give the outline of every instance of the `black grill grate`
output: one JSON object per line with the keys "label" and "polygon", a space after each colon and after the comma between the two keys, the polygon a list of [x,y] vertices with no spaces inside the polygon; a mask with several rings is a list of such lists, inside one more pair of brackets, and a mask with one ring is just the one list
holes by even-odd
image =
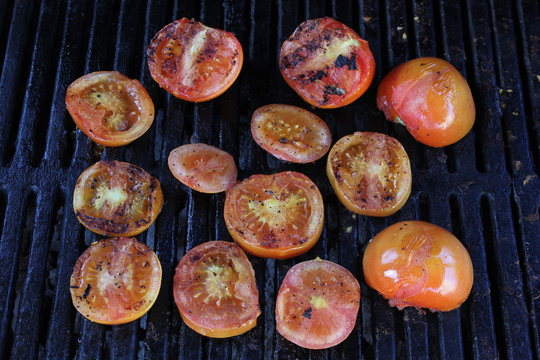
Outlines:
{"label": "black grill grate", "polygon": [[[199,1],[29,1],[2,0],[0,6],[0,270],[0,358],[23,359],[215,359],[300,358],[455,359],[539,359],[540,273],[539,213],[540,123],[540,4],[536,1],[473,0],[401,1],[397,0],[319,1],[290,2],[257,0]],[[318,183],[326,203],[325,229],[318,244],[306,255],[282,262],[251,257],[261,295],[262,314],[255,329],[239,337],[221,341],[201,337],[183,325],[172,299],[172,277],[176,264],[186,249],[208,240],[229,239],[222,215],[224,195],[203,195],[182,187],[171,175],[165,162],[172,148],[194,140],[214,144],[236,156],[241,176],[297,169]],[[329,111],[314,111],[328,122],[335,140],[356,130],[380,131],[398,137],[410,154],[414,173],[413,191],[409,201],[399,213],[387,219],[358,217],[344,209],[333,194],[324,173],[324,160],[308,165],[287,164],[269,156],[253,142],[249,133],[249,117],[257,107],[270,103],[287,103],[307,107],[282,80],[276,64],[280,44],[302,20],[330,15],[354,28],[369,42],[379,67],[373,86],[359,101],[345,108]],[[71,192],[80,172],[99,159],[125,160],[137,164],[161,180],[166,198],[165,208],[153,227],[137,238],[157,250],[163,269],[163,283],[159,298],[149,313],[138,321],[120,326],[101,326],[82,319],[71,305],[68,283],[74,261],[97,236],[83,230],[72,213]],[[384,300],[365,285],[360,267],[363,247],[373,235],[395,221],[415,218],[431,221],[452,231],[462,240],[472,256],[475,269],[475,282],[471,298],[459,309],[448,313],[422,314],[408,308],[402,312],[389,308]],[[473,132],[460,142],[444,149],[429,149],[415,142],[402,127],[391,125],[375,107],[376,85],[391,67],[417,56],[440,56],[450,61],[467,77],[476,100],[478,116]],[[274,330],[274,300],[281,281],[292,264],[317,256],[333,260],[349,268],[362,284],[361,312],[354,333],[342,344],[326,351],[307,351],[284,340]],[[163,25],[185,16],[235,33],[245,48],[245,66],[236,84],[217,100],[197,105],[181,101],[161,91],[148,74],[144,52],[150,39]],[[128,147],[104,149],[95,145],[75,127],[65,109],[64,94],[69,83],[86,72],[114,69],[141,81],[156,103],[156,121],[148,133]]]}

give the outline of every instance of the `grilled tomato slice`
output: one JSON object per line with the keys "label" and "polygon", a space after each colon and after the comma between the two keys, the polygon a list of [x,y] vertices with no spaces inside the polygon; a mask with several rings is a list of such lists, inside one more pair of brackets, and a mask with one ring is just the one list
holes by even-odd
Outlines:
{"label": "grilled tomato slice", "polygon": [[403,221],[392,225],[383,230],[372,239],[366,248],[363,259],[363,270],[367,284],[389,300],[390,305],[402,309],[409,306],[427,308],[440,311],[450,311],[460,306],[469,296],[473,283],[473,269],[471,259],[467,250],[455,236],[441,227],[422,221]]}
{"label": "grilled tomato slice", "polygon": [[161,285],[162,269],[158,257],[150,248],[132,238],[124,238],[120,237],[106,239],[93,243],[78,259],[74,267],[70,282],[70,288],[73,304],[82,315],[92,321],[103,324],[123,324],[134,320],[144,315],[151,307],[157,298]]}
{"label": "grilled tomato slice", "polygon": [[302,347],[312,349],[322,349],[334,346],[345,340],[353,330],[355,325],[360,303],[360,286],[355,277],[345,268],[335,263],[317,258],[317,259],[300,263],[292,267],[287,273],[282,283],[277,296],[275,313],[277,331],[288,340]]}
{"label": "grilled tomato slice", "polygon": [[434,147],[442,147],[455,143],[466,135],[471,129],[475,120],[475,104],[468,83],[455,67],[446,61],[436,58],[418,58],[400,65],[387,74],[378,87],[377,100],[377,107],[384,112],[387,119],[394,122],[404,124],[413,137],[419,142]]}
{"label": "grilled tomato slice", "polygon": [[243,51],[240,43],[232,33],[217,29],[208,27],[200,22],[183,18],[166,26],[155,35],[147,50],[148,64],[151,75],[158,84],[173,95],[181,99],[194,102],[200,102],[210,100],[222,94],[233,84],[240,72],[243,62]]}
{"label": "grilled tomato slice", "polygon": [[254,271],[244,252],[235,243],[220,241],[211,241],[198,246],[190,250],[181,260],[176,269],[173,289],[175,302],[184,321],[192,330],[209,337],[222,338],[234,336],[244,333],[256,326],[257,318],[260,314],[258,292],[255,281]]}
{"label": "grilled tomato slice", "polygon": [[322,108],[335,108],[347,105],[359,98],[369,88],[375,73],[375,61],[367,42],[359,37],[359,35],[346,25],[331,18],[326,17],[305,21],[297,27],[293,34],[282,44],[280,55],[280,70],[285,80],[305,101],[314,106]]}
{"label": "grilled tomato slice", "polygon": [[169,169],[174,176],[185,185],[197,191],[208,193],[218,193],[226,190],[236,182],[237,176],[237,169],[233,157],[228,153],[216,147],[206,144],[198,143],[196,144],[188,144],[178,147],[171,151],[168,160]]}
{"label": "grilled tomato slice", "polygon": [[305,163],[312,162],[321,158],[327,153],[331,143],[331,133],[326,123],[316,115],[306,110],[295,106],[279,104],[272,104],[261,107],[254,112],[251,122],[251,132],[254,139],[263,149],[279,159],[296,163]]}
{"label": "grilled tomato slice", "polygon": [[330,152],[328,159],[326,172],[332,186],[338,197],[345,207],[351,211],[364,215],[373,216],[388,216],[398,211],[405,203],[410,195],[412,180],[409,158],[403,146],[396,139],[381,133],[356,132],[351,135],[345,136],[335,143]]}
{"label": "grilled tomato slice", "polygon": [[115,71],[101,71],[88,74],[76,80],[68,87],[65,100],[67,108],[77,127],[95,142],[102,145],[112,147],[122,146],[130,143],[144,134],[152,124],[154,119],[154,105],[146,90],[138,80],[133,80]]}
{"label": "grilled tomato slice", "polygon": [[160,212],[163,204],[163,196],[160,184],[158,180],[139,167],[125,162],[113,161],[99,161],[84,171],[78,178],[73,195],[73,207],[78,220],[88,229],[98,234],[112,236],[133,236],[139,234],[145,230],[153,223]]}
{"label": "grilled tomato slice", "polygon": [[225,221],[229,232],[233,239],[245,250],[254,255],[262,257],[283,259],[292,257],[306,252],[315,245],[322,231],[324,215],[324,207],[321,193],[315,184],[306,176],[297,172],[282,172],[277,174],[267,175],[254,175],[236,184],[227,190],[224,211]]}

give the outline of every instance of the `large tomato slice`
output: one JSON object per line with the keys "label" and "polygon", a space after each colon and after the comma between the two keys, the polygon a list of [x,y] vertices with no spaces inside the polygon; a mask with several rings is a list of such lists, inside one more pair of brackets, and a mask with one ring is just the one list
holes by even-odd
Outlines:
{"label": "large tomato slice", "polygon": [[281,335],[290,341],[305,348],[314,349],[324,349],[338,344],[347,338],[354,328],[360,304],[360,286],[355,277],[345,268],[335,263],[317,258],[317,259],[300,263],[292,267],[287,273],[280,287],[276,302],[276,328]]}
{"label": "large tomato slice", "polygon": [[234,82],[239,75],[243,62],[243,53],[241,45],[233,34],[222,30],[208,27],[196,21],[183,18],[166,26],[155,35],[150,44],[147,51],[148,63],[151,75],[160,86],[178,98],[194,102],[198,102],[210,100],[225,92]]}
{"label": "large tomato slice", "polygon": [[286,82],[309,104],[322,108],[334,108],[348,105],[357,99],[365,92],[372,82],[375,71],[375,62],[367,42],[360,38],[358,34],[344,24],[328,17],[308,20],[299,25],[292,35],[283,43],[280,54],[280,70]]}
{"label": "large tomato slice", "polygon": [[327,164],[327,174],[331,184],[339,199],[349,210],[363,215],[374,216],[388,216],[398,211],[405,203],[410,195],[412,178],[409,158],[404,148],[396,139],[381,133],[355,132],[354,134],[346,136],[336,142],[330,151]]}
{"label": "large tomato slice", "polygon": [[111,236],[134,236],[144,231],[153,223],[160,212],[163,204],[163,196],[160,184],[158,180],[139,167],[125,162],[113,161],[99,161],[84,171],[78,178],[73,195],[73,205],[76,216],[81,223],[90,230],[99,234]]}
{"label": "large tomato slice", "polygon": [[226,190],[236,182],[237,176],[237,169],[233,157],[228,153],[216,147],[205,144],[199,143],[197,144],[188,144],[178,147],[171,151],[168,160],[169,169],[174,176],[185,185],[195,190],[206,193],[218,193]]}
{"label": "large tomato slice", "polygon": [[254,175],[230,188],[226,195],[224,214],[228,230],[235,241],[243,248],[251,254],[262,257],[279,258],[289,258],[306,252],[315,245],[323,229],[324,209],[322,197],[318,188],[307,176],[297,172],[284,172],[270,175]]}
{"label": "large tomato slice", "polygon": [[109,238],[94,243],[77,259],[70,282],[70,290],[74,306],[85,317],[92,321],[103,324],[121,324],[129,322],[143,316],[151,307],[157,298],[161,284],[162,269],[158,258],[154,252],[144,244],[138,242],[133,238]]}
{"label": "large tomato slice", "polygon": [[112,147],[126,145],[143,135],[153,123],[154,117],[154,105],[148,93],[138,80],[132,80],[115,71],[101,71],[88,74],[76,80],[68,87],[66,94],[66,106],[76,125],[88,136],[94,141],[99,144]]}
{"label": "large tomato slice", "polygon": [[233,243],[221,241],[211,241],[198,246],[192,249],[182,258],[177,267],[174,279],[174,298],[182,318],[187,325],[195,331],[206,336],[220,338],[229,337],[241,334],[253,328],[260,313],[257,287],[256,287],[254,271],[244,252]]}
{"label": "large tomato slice", "polygon": [[261,147],[276,157],[282,160],[298,163],[305,163],[312,162],[319,159],[324,156],[330,147],[331,141],[331,133],[326,123],[316,115],[306,110],[295,106],[279,104],[272,104],[261,107],[254,112],[251,122],[251,132],[254,139]]}

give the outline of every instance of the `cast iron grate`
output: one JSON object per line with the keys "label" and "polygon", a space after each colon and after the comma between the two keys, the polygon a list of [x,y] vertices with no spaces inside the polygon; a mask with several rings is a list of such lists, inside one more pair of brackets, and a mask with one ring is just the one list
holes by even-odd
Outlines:
{"label": "cast iron grate", "polygon": [[[240,0],[214,1],[28,1],[0,0],[0,267],[0,358],[23,359],[178,359],[338,358],[419,359],[528,359],[539,358],[540,274],[539,213],[540,123],[540,7],[537,1],[471,0],[429,0],[287,1]],[[207,240],[230,239],[222,219],[223,195],[203,195],[182,187],[169,173],[165,159],[172,148],[191,141],[211,142],[236,156],[241,177],[290,169],[304,172],[319,185],[326,204],[325,230],[318,244],[306,255],[282,262],[251,257],[261,295],[262,315],[256,328],[245,335],[227,340],[205,339],[184,326],[172,301],[172,273],[184,251]],[[302,166],[285,163],[270,157],[254,144],[248,131],[250,115],[257,107],[270,103],[287,103],[307,107],[278,76],[277,55],[281,43],[302,20],[329,15],[350,25],[369,41],[379,67],[373,87],[357,102],[343,109],[316,112],[328,122],[335,140],[356,130],[381,131],[397,137],[410,154],[415,175],[412,197],[402,211],[385,220],[352,215],[336,200],[324,174],[324,161]],[[138,321],[120,326],[100,326],[81,319],[72,306],[67,283],[75,260],[96,236],[81,228],[71,210],[72,188],[80,172],[100,158],[132,161],[160,179],[167,199],[163,212],[150,230],[137,238],[155,249],[163,265],[163,290],[151,311]],[[399,219],[425,219],[453,231],[470,251],[475,269],[475,283],[471,297],[460,309],[446,313],[421,313],[409,309],[402,312],[389,308],[383,299],[365,285],[360,267],[363,248],[372,235]],[[445,149],[429,149],[416,143],[401,127],[390,124],[375,107],[375,86],[391,67],[416,56],[440,56],[452,62],[468,79],[476,99],[478,116],[473,132],[460,142]],[[362,284],[361,312],[354,333],[342,344],[326,351],[309,351],[290,344],[274,332],[274,303],[277,290],[290,265],[317,256],[338,262],[352,271]],[[234,32],[244,46],[246,61],[240,78],[230,90],[214,101],[195,105],[173,98],[157,87],[148,74],[144,52],[150,38],[164,25],[183,16]],[[112,69],[141,80],[152,96],[157,109],[156,120],[150,131],[132,145],[117,149],[98,148],[74,126],[64,107],[65,90],[71,81],[87,72]]]}

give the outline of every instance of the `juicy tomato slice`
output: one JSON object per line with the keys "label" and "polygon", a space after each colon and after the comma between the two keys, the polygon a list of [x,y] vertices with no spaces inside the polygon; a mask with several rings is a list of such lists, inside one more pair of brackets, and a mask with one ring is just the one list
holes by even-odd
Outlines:
{"label": "juicy tomato slice", "polygon": [[329,17],[304,21],[283,44],[280,53],[280,70],[286,82],[309,104],[322,108],[335,108],[347,105],[359,98],[369,88],[375,73],[375,61],[367,42],[349,27]]}
{"label": "juicy tomato slice", "polygon": [[403,146],[396,139],[381,133],[355,132],[354,134],[343,137],[331,148],[327,164],[327,174],[331,184],[338,197],[345,207],[351,211],[364,215],[373,216],[388,216],[398,211],[405,203],[410,195],[412,180],[409,158]]}
{"label": "juicy tomato slice", "polygon": [[315,245],[322,231],[324,215],[324,207],[321,193],[315,184],[306,176],[297,172],[284,172],[270,175],[254,175],[230,188],[226,194],[224,213],[226,225],[233,239],[246,251],[256,256],[282,259],[292,257],[306,252]]}
{"label": "juicy tomato slice", "polygon": [[205,336],[221,338],[239,335],[253,328],[260,313],[258,297],[254,271],[244,252],[233,243],[222,241],[211,241],[198,246],[192,249],[182,258],[177,267],[174,279],[174,298],[182,318],[187,325],[195,331]]}
{"label": "juicy tomato slice", "polygon": [[77,259],[70,281],[70,288],[73,304],[82,315],[92,321],[103,324],[123,324],[134,320],[144,315],[151,307],[157,298],[161,285],[162,269],[158,258],[154,252],[144,244],[138,242],[133,238],[120,238],[105,239],[94,243]]}
{"label": "juicy tomato slice", "polygon": [[188,144],[178,147],[171,151],[168,160],[169,169],[174,176],[185,185],[195,190],[206,193],[218,193],[226,190],[236,182],[237,176],[237,169],[233,157],[228,153],[216,147],[206,144],[198,143],[196,144]]}
{"label": "juicy tomato slice", "polygon": [[331,143],[331,133],[326,123],[316,115],[304,109],[294,106],[279,104],[272,104],[261,107],[254,112],[251,122],[251,132],[254,139],[261,147],[279,159],[296,163],[305,163],[312,162],[321,158],[327,153]]}
{"label": "juicy tomato slice", "polygon": [[389,300],[390,305],[402,309],[408,306],[428,308],[432,310],[447,311],[457,308],[466,300],[470,293],[473,282],[473,268],[469,253],[457,238],[445,229],[423,221],[402,221],[388,227],[374,237],[367,246],[363,259],[363,269],[367,284]]}
{"label": "juicy tomato slice", "polygon": [[95,142],[102,145],[112,147],[127,145],[144,134],[152,124],[154,119],[154,105],[146,90],[138,80],[133,80],[115,71],[101,71],[88,74],[76,80],[68,87],[65,100],[67,108],[75,123],[83,132]]}
{"label": "juicy tomato slice", "polygon": [[455,67],[446,61],[436,58],[418,58],[399,65],[386,75],[379,86],[377,96],[377,107],[384,112],[387,119],[395,122],[404,124],[413,137],[420,142],[433,147],[442,147],[455,143],[466,135],[471,129],[474,123],[476,114],[474,101],[468,83]]}
{"label": "juicy tomato slice", "polygon": [[139,234],[145,230],[153,223],[160,212],[163,204],[163,196],[160,184],[158,180],[139,167],[125,162],[113,161],[99,161],[84,171],[78,178],[73,195],[73,207],[78,220],[88,229],[99,234],[111,236],[133,236]]}
{"label": "juicy tomato slice", "polygon": [[355,277],[345,268],[335,263],[317,258],[317,259],[300,263],[292,267],[287,273],[279,290],[276,302],[276,328],[281,335],[290,341],[305,348],[314,349],[322,349],[331,347],[340,343],[347,338],[354,328],[360,304],[360,286]]}
{"label": "juicy tomato slice", "polygon": [[233,84],[240,72],[243,62],[243,51],[240,43],[233,34],[222,30],[208,27],[196,21],[183,18],[166,26],[155,35],[150,44],[147,51],[148,63],[151,75],[160,86],[175,96],[181,99],[194,102],[200,102],[210,100],[222,94]]}

